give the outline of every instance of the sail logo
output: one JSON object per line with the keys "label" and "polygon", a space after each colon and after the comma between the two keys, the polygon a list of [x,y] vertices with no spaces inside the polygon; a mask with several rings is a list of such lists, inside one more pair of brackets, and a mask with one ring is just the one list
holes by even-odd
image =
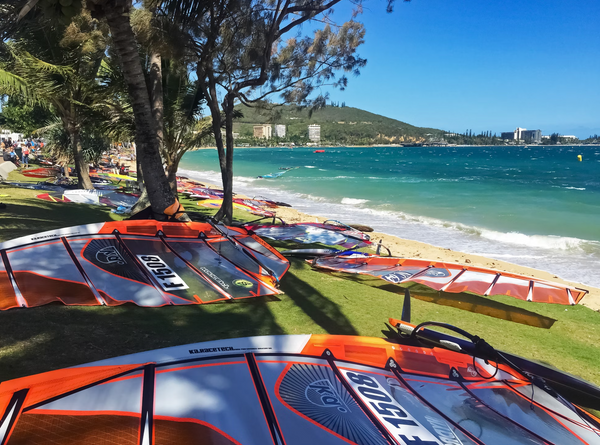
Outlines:
{"label": "sail logo", "polygon": [[414,272],[402,271],[392,273],[381,276],[381,278],[387,281],[392,283],[397,284],[410,277],[414,274]]}
{"label": "sail logo", "polygon": [[317,406],[329,408],[337,408],[337,410],[343,413],[349,412],[349,409],[343,401],[341,397],[328,379],[322,379],[314,382],[308,385],[305,390],[305,396],[308,401]]}
{"label": "sail logo", "polygon": [[137,255],[137,258],[152,275],[165,291],[173,291],[189,289],[187,285],[179,275],[172,269],[157,255]]}
{"label": "sail logo", "polygon": [[394,438],[399,443],[403,445],[413,444],[444,445],[440,441],[397,401],[379,382],[376,375],[342,369],[342,374],[346,381],[364,404]]}
{"label": "sail logo", "polygon": [[442,268],[430,268],[425,274],[425,276],[434,277],[448,277],[450,276],[450,272],[446,269]]}
{"label": "sail logo", "polygon": [[98,262],[109,265],[112,264],[116,264],[123,265],[127,263],[121,254],[115,246],[109,246],[102,248],[97,251],[95,257]]}
{"label": "sail logo", "polygon": [[223,289],[229,289],[230,286],[226,283],[223,280],[210,270],[205,267],[201,267],[200,270],[213,280],[219,284]]}

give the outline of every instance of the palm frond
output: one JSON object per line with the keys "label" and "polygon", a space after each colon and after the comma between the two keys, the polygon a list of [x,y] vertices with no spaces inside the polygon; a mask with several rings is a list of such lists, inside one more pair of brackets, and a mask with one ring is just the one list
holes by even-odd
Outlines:
{"label": "palm frond", "polygon": [[26,51],[21,51],[15,55],[21,64],[25,65],[30,69],[47,72],[47,73],[60,76],[67,78],[74,76],[76,74],[73,68],[69,66],[49,63],[42,60],[32,55]]}
{"label": "palm frond", "polygon": [[36,94],[35,90],[31,88],[27,81],[20,76],[0,68],[0,95],[15,96],[20,96],[26,103],[31,105],[39,103],[39,98]]}

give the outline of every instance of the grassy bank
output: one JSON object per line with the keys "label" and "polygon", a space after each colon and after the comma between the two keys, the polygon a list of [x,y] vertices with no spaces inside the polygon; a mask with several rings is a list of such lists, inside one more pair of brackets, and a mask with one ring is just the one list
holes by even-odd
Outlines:
{"label": "grassy bank", "polygon": [[[312,270],[304,261],[293,260],[291,269],[281,282],[281,289],[286,293],[275,298],[255,299],[240,302],[181,307],[141,308],[130,304],[118,307],[68,307],[58,304],[28,309],[16,309],[0,312],[0,381],[59,368],[141,351],[200,341],[253,335],[326,333],[380,336],[388,317],[400,318],[402,297],[388,291]],[[557,305],[527,303],[508,297],[495,297],[498,307],[518,308],[524,313],[534,313],[555,321],[550,329],[533,327],[415,299],[413,303],[413,323],[428,320],[445,321],[485,338],[495,347],[545,362],[594,382],[600,385],[600,347],[597,341],[600,336],[600,314],[582,306],[568,307]],[[34,198],[40,191],[11,188],[0,185],[0,194],[10,195],[0,198],[8,207],[0,212],[0,241],[55,228],[118,219],[108,208],[78,204],[51,203]],[[183,201],[187,208],[197,210],[195,203]],[[248,213],[236,213],[237,218],[248,218]],[[202,214],[211,214],[212,210],[202,210]]]}

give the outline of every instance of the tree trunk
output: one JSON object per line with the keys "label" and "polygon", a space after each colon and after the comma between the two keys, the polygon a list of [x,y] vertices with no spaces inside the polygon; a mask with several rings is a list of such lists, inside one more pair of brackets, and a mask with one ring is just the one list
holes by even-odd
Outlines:
{"label": "tree trunk", "polygon": [[141,154],[136,143],[136,173],[137,183],[141,193],[139,198],[135,205],[132,208],[132,216],[149,207],[150,207],[150,203],[147,191],[145,185],[143,171],[140,160],[140,156]]}
{"label": "tree trunk", "polygon": [[223,102],[223,108],[225,115],[225,130],[226,142],[225,165],[225,169],[222,173],[224,195],[223,202],[221,209],[224,209],[224,215],[223,219],[226,224],[231,224],[233,219],[233,153],[234,149],[233,132],[233,120],[234,100],[233,96],[227,94]]}
{"label": "tree trunk", "polygon": [[180,158],[174,159],[169,163],[167,163],[167,167],[166,169],[167,173],[167,177],[172,191],[177,197],[177,172],[180,160]]}
{"label": "tree trunk", "polygon": [[163,86],[162,85],[162,59],[160,54],[156,52],[152,52],[150,55],[150,69],[148,78],[150,83],[149,87],[149,91],[152,109],[152,114],[155,121],[157,136],[159,140],[159,146],[162,146],[163,142],[164,122]]}
{"label": "tree trunk", "polygon": [[[70,126],[69,131],[75,164],[78,181],[78,186],[83,189],[89,190],[93,190],[94,188],[89,175],[89,165],[85,161],[81,144],[81,137],[78,129],[73,126]],[[68,163],[64,170],[68,171]]]}
{"label": "tree trunk", "polygon": [[174,216],[181,221],[190,221],[185,213],[177,214],[180,208],[180,204],[172,192],[164,171],[159,150],[159,141],[155,121],[152,114],[151,104],[146,83],[142,69],[135,37],[129,21],[128,9],[124,10],[113,6],[110,1],[104,8],[112,36],[115,49],[119,57],[131,100],[135,119],[136,131],[136,144],[141,165],[150,202],[155,212]]}
{"label": "tree trunk", "polygon": [[[222,121],[221,112],[217,98],[216,83],[213,76],[209,75],[209,83],[207,89],[202,77],[199,74],[198,78],[205,91],[205,95],[211,112],[213,131],[217,148],[223,188],[224,194],[222,206],[216,214],[214,218],[218,221],[222,221],[227,224],[231,224],[233,210],[232,199],[233,195],[232,188],[232,168],[227,169],[227,164],[228,152],[224,145],[221,130]],[[229,99],[228,95],[223,102],[225,108],[228,108]],[[231,145],[233,149],[233,138],[231,133]],[[226,114],[225,112],[227,122],[227,111]],[[232,113],[231,115],[231,123],[232,121]],[[231,149],[231,157],[233,152]],[[233,98],[230,102],[233,103]]]}

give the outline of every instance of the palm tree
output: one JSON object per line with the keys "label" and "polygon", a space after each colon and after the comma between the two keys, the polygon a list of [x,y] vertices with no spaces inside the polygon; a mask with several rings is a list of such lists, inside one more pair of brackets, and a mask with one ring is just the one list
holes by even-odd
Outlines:
{"label": "palm tree", "polygon": [[180,221],[190,221],[185,213],[179,213],[182,209],[170,186],[164,170],[160,152],[160,143],[159,130],[162,126],[158,125],[152,111],[152,103],[138,50],[138,45],[130,21],[130,15],[132,8],[132,0],[87,0],[86,5],[95,17],[104,18],[110,29],[113,47],[120,61],[122,71],[129,93],[135,121],[135,136],[137,156],[140,162],[137,175],[142,174],[152,208],[155,212],[173,216]]}
{"label": "palm tree", "polygon": [[[122,71],[127,87],[134,116],[137,157],[140,162],[137,175],[152,179],[144,181],[152,208],[155,212],[174,216],[182,222],[190,219],[182,212],[179,202],[170,187],[164,169],[159,149],[160,143],[157,127],[152,111],[152,104],[138,51],[138,45],[129,19],[132,8],[132,0],[87,0],[85,5],[95,18],[104,19],[110,31],[113,48],[119,59]],[[70,5],[66,7],[59,2],[39,0],[5,0],[0,11],[0,37],[11,36],[19,30],[17,23],[21,19],[30,20],[38,14],[37,2],[41,3],[45,11],[51,11],[54,15],[50,14],[44,18],[54,23],[67,22],[81,5],[81,0],[72,0]]]}
{"label": "palm tree", "polygon": [[102,30],[94,29],[89,13],[80,15],[68,28],[28,29],[26,33],[20,33],[15,40],[6,44],[5,49],[8,56],[1,67],[5,75],[0,78],[0,93],[12,96],[18,95],[27,102],[39,104],[51,109],[57,115],[69,137],[78,177],[80,187],[87,189],[94,189],[89,174],[89,168],[84,156],[81,141],[81,132],[83,127],[91,118],[91,110],[97,100],[102,97],[102,89],[95,80],[106,46]]}
{"label": "palm tree", "polygon": [[161,152],[166,166],[167,176],[172,189],[177,192],[176,175],[180,161],[185,153],[199,146],[204,138],[213,133],[211,119],[201,119],[200,108],[203,102],[203,96],[196,80],[192,81],[185,66],[172,60],[163,60],[162,65],[163,117],[163,132]]}

